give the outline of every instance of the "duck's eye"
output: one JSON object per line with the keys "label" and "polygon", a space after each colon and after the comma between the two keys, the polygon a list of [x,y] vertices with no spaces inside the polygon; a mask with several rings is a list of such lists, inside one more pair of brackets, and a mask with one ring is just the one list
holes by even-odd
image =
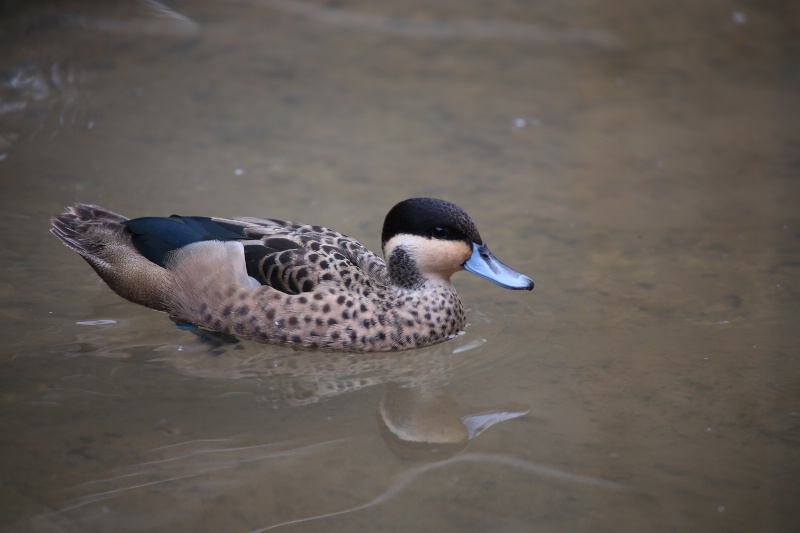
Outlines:
{"label": "duck's eye", "polygon": [[435,227],[431,230],[431,236],[434,238],[440,239],[444,239],[448,237],[449,233],[447,229],[439,226]]}

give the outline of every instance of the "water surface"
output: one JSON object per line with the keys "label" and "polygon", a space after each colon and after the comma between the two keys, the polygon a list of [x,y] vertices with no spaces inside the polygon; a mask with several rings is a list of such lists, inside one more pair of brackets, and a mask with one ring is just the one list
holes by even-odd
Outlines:
{"label": "water surface", "polygon": [[[495,531],[792,531],[800,520],[800,210],[799,12],[792,2],[538,2],[317,2],[294,0],[186,2],[24,2],[0,7],[0,234],[2,241],[0,392],[0,529],[11,531]],[[49,217],[75,201],[96,203],[130,216],[171,214],[270,217],[325,224],[378,249],[381,220],[392,204],[409,196],[441,196],[467,209],[496,256],[537,281],[533,293],[510,292],[463,273],[455,279],[471,321],[465,335],[439,346],[388,356],[314,354],[249,343],[218,346],[175,327],[166,316],[126,302],[105,287],[86,264],[48,233]],[[410,444],[396,435],[397,420],[406,420],[412,434],[442,441],[435,445]]]}

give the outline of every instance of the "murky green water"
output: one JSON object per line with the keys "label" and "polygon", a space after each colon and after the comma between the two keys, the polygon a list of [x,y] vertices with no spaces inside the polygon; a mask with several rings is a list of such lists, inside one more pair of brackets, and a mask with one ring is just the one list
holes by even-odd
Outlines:
{"label": "murky green water", "polygon": [[[0,335],[0,529],[11,531],[443,531],[793,531],[800,520],[800,103],[800,13],[792,2],[436,2],[185,1],[177,2],[5,2],[0,8],[0,237]],[[85,263],[48,233],[49,217],[75,201],[97,203],[129,216],[180,214],[275,217],[329,225],[378,250],[382,216],[401,198],[424,195],[443,197],[467,209],[498,258],[536,279],[534,293],[509,292],[464,273],[456,279],[471,320],[466,335],[430,349],[373,357],[304,353],[249,343],[215,347],[176,327],[165,316],[128,303],[107,290]],[[391,430],[398,420],[412,420],[416,434],[448,441],[434,446],[405,443]]]}

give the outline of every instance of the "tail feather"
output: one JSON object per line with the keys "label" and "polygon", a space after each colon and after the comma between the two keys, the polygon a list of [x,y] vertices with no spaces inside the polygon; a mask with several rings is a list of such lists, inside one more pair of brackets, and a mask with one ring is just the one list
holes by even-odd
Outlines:
{"label": "tail feather", "polygon": [[124,228],[121,223],[127,220],[127,218],[96,205],[86,204],[78,204],[67,208],[65,213],[52,217],[50,231],[66,245],[88,260],[92,258],[103,262],[102,256],[105,246],[104,241],[96,238],[98,234],[110,234],[123,232]]}
{"label": "tail feather", "polygon": [[131,235],[123,223],[129,219],[99,206],[88,204],[77,204],[51,219],[51,232],[67,246],[82,256],[109,286],[114,291],[128,300],[162,311],[168,311],[168,297],[172,284],[171,276],[168,271],[145,258],[133,245]]}

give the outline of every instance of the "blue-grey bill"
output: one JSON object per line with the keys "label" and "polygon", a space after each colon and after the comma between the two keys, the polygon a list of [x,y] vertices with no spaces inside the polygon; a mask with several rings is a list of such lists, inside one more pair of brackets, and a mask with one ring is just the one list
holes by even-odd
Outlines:
{"label": "blue-grey bill", "polygon": [[489,280],[505,288],[517,290],[532,290],[534,286],[534,282],[528,277],[508,267],[494,257],[485,244],[477,244],[473,243],[473,251],[471,257],[465,262],[463,266],[467,271]]}

